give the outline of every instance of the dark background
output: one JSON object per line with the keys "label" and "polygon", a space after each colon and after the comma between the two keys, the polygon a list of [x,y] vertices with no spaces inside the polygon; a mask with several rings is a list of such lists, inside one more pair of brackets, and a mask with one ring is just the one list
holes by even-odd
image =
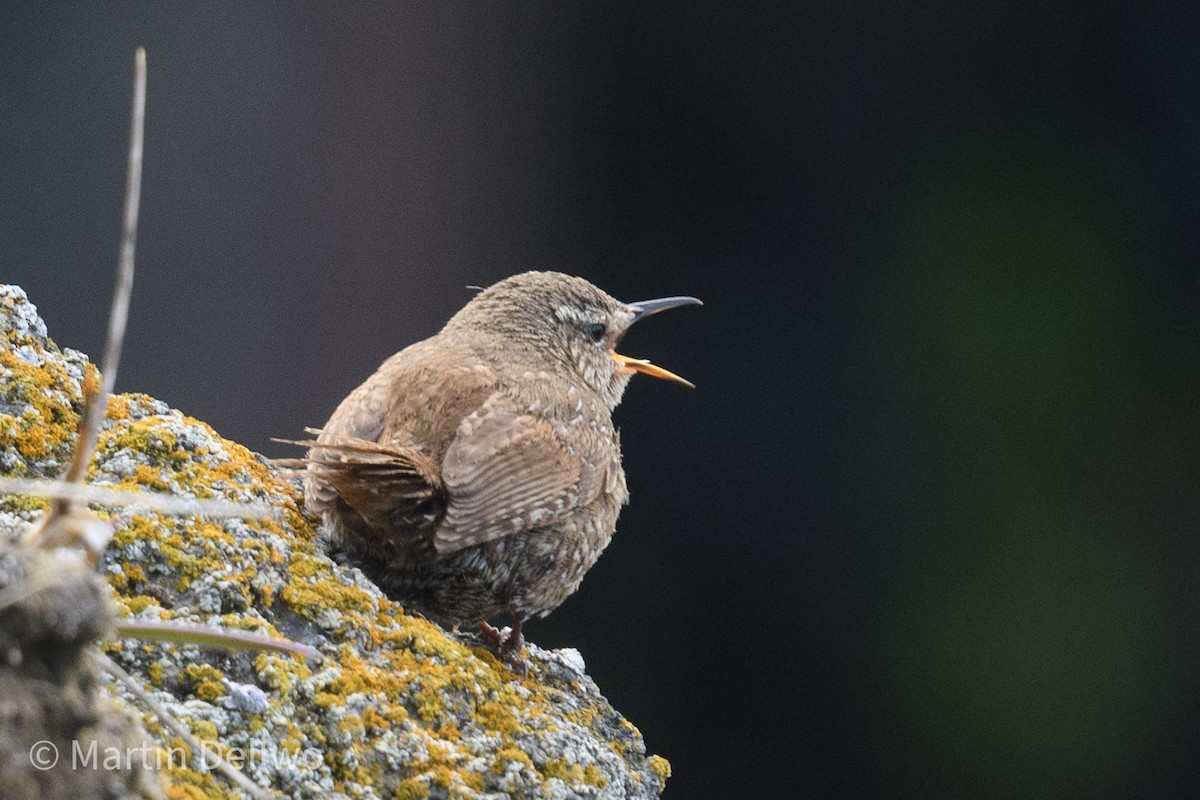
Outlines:
{"label": "dark background", "polygon": [[675,767],[667,797],[1173,797],[1190,785],[1198,731],[1197,448],[1200,156],[1200,52],[1186,17],[1150,3],[838,2],[803,4],[636,3],[433,5],[91,3],[72,9],[6,3],[0,15],[0,279],[24,286],[59,343],[99,355],[116,262],[133,48],[149,49],[148,123],[137,282],[119,389],[149,392],[267,455],[290,454],[268,438],[299,436],[391,352],[431,333],[481,285],[531,267],[580,273],[622,299],[693,293],[707,306],[668,313],[636,329],[625,347],[695,380],[696,390],[638,378],[618,411],[633,499],[612,546],[573,599],[527,632],[539,645],[579,647],[603,690]]}

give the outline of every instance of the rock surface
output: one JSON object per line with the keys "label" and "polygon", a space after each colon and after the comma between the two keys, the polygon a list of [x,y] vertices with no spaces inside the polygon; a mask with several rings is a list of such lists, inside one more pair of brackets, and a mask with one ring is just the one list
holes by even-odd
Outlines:
{"label": "rock surface", "polygon": [[[545,651],[531,645],[529,676],[515,675],[469,637],[453,637],[419,617],[408,616],[359,573],[331,562],[320,550],[311,521],[302,516],[299,487],[255,454],[216,435],[208,426],[141,394],[113,397],[88,482],[144,491],[267,503],[278,511],[276,518],[247,520],[165,516],[128,507],[97,511],[113,520],[115,535],[100,566],[117,616],[202,623],[286,637],[319,648],[324,660],[310,664],[286,655],[107,639],[100,645],[210,748],[240,767],[255,782],[289,797],[418,798],[428,797],[653,798],[660,793],[670,770],[665,759],[647,755],[639,731],[606,703],[575,650]],[[0,475],[56,476],[68,461],[81,401],[80,382],[90,366],[82,354],[57,348],[19,287],[0,288]],[[239,797],[243,794],[205,768],[201,756],[167,735],[152,714],[124,698],[142,717],[155,751],[150,768],[160,768],[171,797]],[[0,541],[12,542],[45,506],[38,498],[17,497],[0,500]],[[0,714],[0,756],[20,751],[19,731],[5,731]],[[126,796],[149,796],[126,774]],[[100,692],[117,696],[117,688],[103,683]]]}

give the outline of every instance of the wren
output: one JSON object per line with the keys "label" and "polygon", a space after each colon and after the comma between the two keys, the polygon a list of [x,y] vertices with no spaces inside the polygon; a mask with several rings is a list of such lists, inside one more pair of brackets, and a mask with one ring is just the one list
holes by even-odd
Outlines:
{"label": "wren", "polygon": [[[639,372],[691,386],[687,381],[645,360],[621,356],[614,349],[633,322],[665,309],[701,303],[693,297],[672,297],[632,303],[621,303],[584,279],[553,272],[528,272],[509,277],[478,293],[435,335],[393,355],[343,400],[312,441],[304,463],[306,507],[321,516],[331,549],[343,562],[358,567],[392,599],[447,627],[476,622],[508,663],[520,663],[523,621],[547,615],[573,593],[611,540],[620,510],[628,498],[618,434],[611,417],[633,373]],[[505,611],[512,615],[511,631],[505,638],[486,622]]]}

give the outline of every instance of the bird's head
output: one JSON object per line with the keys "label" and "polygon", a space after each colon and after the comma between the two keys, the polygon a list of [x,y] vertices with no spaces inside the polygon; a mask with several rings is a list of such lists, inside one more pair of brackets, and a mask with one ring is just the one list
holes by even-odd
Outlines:
{"label": "bird's head", "polygon": [[700,301],[692,297],[673,297],[623,304],[584,279],[555,272],[526,272],[505,279],[480,292],[448,322],[446,330],[468,334],[495,358],[507,359],[509,366],[555,371],[592,389],[611,410],[617,405],[632,374],[638,372],[692,386],[688,381],[645,360],[627,357],[616,352],[617,344],[632,324],[656,312],[684,305],[699,305]]}

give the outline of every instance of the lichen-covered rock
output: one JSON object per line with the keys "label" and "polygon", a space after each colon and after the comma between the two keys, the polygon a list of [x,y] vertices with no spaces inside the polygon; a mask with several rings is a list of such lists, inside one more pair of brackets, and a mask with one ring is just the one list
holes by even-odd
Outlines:
{"label": "lichen-covered rock", "polygon": [[[469,637],[451,637],[431,622],[407,615],[358,572],[333,563],[320,551],[296,483],[271,468],[262,458],[216,435],[208,426],[141,394],[113,397],[88,481],[138,490],[270,504],[278,517],[248,520],[166,516],[127,508],[109,509],[116,533],[100,567],[120,616],[187,621],[267,633],[316,646],[325,656],[318,664],[279,654],[239,652],[127,640],[102,644],[115,661],[142,679],[153,694],[211,750],[240,766],[253,781],[294,798],[657,797],[670,771],[665,759],[647,755],[638,730],[614,711],[585,672],[578,652],[530,649],[530,675],[518,677]],[[0,474],[56,475],[69,458],[87,360],[48,341],[44,325],[19,288],[0,288],[0,331],[6,339],[0,352]],[[205,769],[201,753],[191,753],[147,712],[144,723],[155,736],[172,797],[236,797],[242,794]],[[13,535],[40,514],[41,500],[11,497],[0,504],[0,528]]]}

